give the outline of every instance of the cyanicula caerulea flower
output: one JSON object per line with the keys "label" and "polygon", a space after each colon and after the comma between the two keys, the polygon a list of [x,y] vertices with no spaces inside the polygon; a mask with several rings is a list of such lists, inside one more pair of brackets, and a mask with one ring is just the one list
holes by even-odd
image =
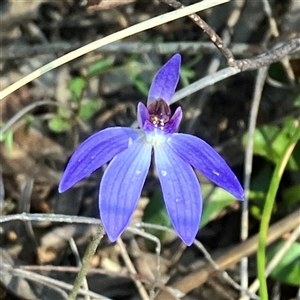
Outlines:
{"label": "cyanicula caerulea flower", "polygon": [[81,144],[70,159],[59,185],[59,191],[63,192],[82,179],[88,176],[107,162],[111,161],[105,171],[100,185],[99,198],[99,209],[102,222],[110,240],[115,241],[126,228],[136,207],[150,166],[152,154],[154,154],[154,160],[161,186],[166,207],[172,223],[180,238],[188,245],[192,244],[199,228],[202,210],[202,200],[200,186],[193,168],[197,169],[213,182],[226,190],[239,199],[244,199],[244,192],[237,178],[223,159],[214,149],[201,139],[188,134],[176,133],[182,118],[182,111],[179,106],[172,116],[169,105],[179,80],[181,56],[177,53],[158,71],[151,85],[146,108],[143,103],[139,103],[137,109],[137,118],[140,129],[134,129],[122,127],[114,127],[105,129],[91,136]]}

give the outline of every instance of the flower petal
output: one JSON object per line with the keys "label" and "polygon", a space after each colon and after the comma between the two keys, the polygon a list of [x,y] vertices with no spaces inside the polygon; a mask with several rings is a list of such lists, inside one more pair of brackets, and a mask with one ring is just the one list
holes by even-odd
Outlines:
{"label": "flower petal", "polygon": [[59,185],[59,192],[63,192],[79,181],[88,176],[94,171],[110,160],[115,156],[126,149],[143,134],[141,131],[123,127],[111,127],[103,130],[93,135],[87,139],[79,146],[70,159],[65,170]]}
{"label": "flower petal", "polygon": [[182,240],[188,245],[192,244],[199,228],[202,210],[202,199],[200,186],[194,171],[191,166],[182,160],[166,142],[163,145],[154,147],[155,159],[156,168],[157,168],[167,210],[174,228]]}
{"label": "flower petal", "polygon": [[99,199],[99,207],[101,219],[110,241],[115,241],[124,230],[129,223],[140,196],[150,165],[152,148],[151,144],[140,141],[135,143],[128,149],[116,156],[109,165],[105,172],[100,186]]}
{"label": "flower petal", "polygon": [[147,106],[156,100],[161,99],[165,101],[165,102],[169,104],[177,86],[179,80],[180,72],[181,58],[180,54],[175,54],[157,73],[154,78],[150,88],[148,97]]}
{"label": "flower petal", "polygon": [[239,181],[235,175],[222,157],[208,144],[199,138],[187,134],[175,133],[168,141],[168,143],[174,150],[186,163],[190,164],[194,167],[200,171],[208,178],[213,182],[229,192],[237,198],[241,200],[245,199],[244,198],[244,191]]}
{"label": "flower petal", "polygon": [[140,128],[143,129],[143,124],[144,126],[145,121],[149,119],[149,113],[147,108],[142,102],[138,103],[137,112],[137,120]]}
{"label": "flower petal", "polygon": [[171,119],[166,123],[163,129],[164,133],[169,134],[167,133],[172,133],[176,132],[180,124],[182,117],[182,111],[181,107],[178,107],[175,112]]}

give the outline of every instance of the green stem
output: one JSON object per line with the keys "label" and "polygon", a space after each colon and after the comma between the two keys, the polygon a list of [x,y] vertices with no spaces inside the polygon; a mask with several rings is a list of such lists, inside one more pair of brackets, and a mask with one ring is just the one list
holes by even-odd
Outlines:
{"label": "green stem", "polygon": [[291,139],[289,143],[284,150],[282,155],[278,161],[275,168],[271,182],[269,188],[261,219],[258,244],[257,261],[257,270],[260,287],[259,291],[261,300],[268,300],[267,280],[265,275],[266,259],[266,243],[269,225],[274,204],[278,188],[285,168],[291,155],[294,148],[298,140],[300,140],[300,132],[299,127],[295,132]]}
{"label": "green stem", "polygon": [[104,234],[103,228],[101,227],[100,227],[96,235],[88,246],[84,255],[82,262],[82,267],[77,276],[72,290],[68,298],[68,300],[75,300],[83,281],[83,280],[86,276],[90,265],[90,262],[102,238]]}

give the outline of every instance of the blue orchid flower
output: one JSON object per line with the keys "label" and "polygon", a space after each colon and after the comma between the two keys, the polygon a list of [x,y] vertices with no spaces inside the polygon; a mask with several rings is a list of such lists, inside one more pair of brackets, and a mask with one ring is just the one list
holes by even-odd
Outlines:
{"label": "blue orchid flower", "polygon": [[134,129],[122,127],[114,127],[105,129],[91,136],[81,144],[70,159],[59,185],[59,192],[63,192],[79,181],[88,176],[107,162],[111,161],[105,171],[100,185],[99,198],[99,209],[102,222],[109,239],[113,242],[119,237],[128,225],[138,202],[150,166],[152,154],[154,154],[154,160],[161,186],[166,207],[172,223],[176,231],[185,244],[192,245],[199,228],[203,204],[200,186],[193,168],[197,169],[213,182],[226,190],[238,199],[243,200],[244,192],[237,178],[221,156],[209,145],[199,138],[188,134],[176,133],[182,118],[181,106],[177,108],[173,116],[169,106],[179,80],[181,60],[181,56],[177,53],[158,71],[151,85],[146,108],[143,103],[139,103],[137,109],[137,118],[140,129]]}

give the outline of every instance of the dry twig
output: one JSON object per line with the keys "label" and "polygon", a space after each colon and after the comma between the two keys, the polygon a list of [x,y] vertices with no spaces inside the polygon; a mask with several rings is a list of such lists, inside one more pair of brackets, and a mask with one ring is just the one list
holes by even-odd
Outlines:
{"label": "dry twig", "polygon": [[86,45],[63,56],[56,59],[40,68],[16,82],[2,91],[0,93],[0,100],[4,98],[22,86],[41,76],[49,71],[54,69],[62,65],[96,49],[108,44],[119,40],[132,35],[177,19],[190,14],[194,12],[206,9],[229,1],[230,0],[207,0],[189,6],[177,11],[170,12],[140,23],[127,28],[98,40]]}
{"label": "dry twig", "polygon": [[[137,274],[136,270],[126,250],[126,248],[121,238],[119,237],[117,240],[117,245],[119,246],[121,254],[126,266],[130,273],[135,274]],[[134,282],[138,290],[140,295],[143,300],[150,300],[149,296],[145,288],[142,284],[140,280],[135,279]]]}
{"label": "dry twig", "polygon": [[[244,242],[234,247],[219,258],[215,260],[215,262],[221,270],[225,270],[230,266],[240,261],[242,257],[249,256],[253,254],[257,251],[258,243],[258,233]],[[185,294],[200,286],[205,283],[209,276],[215,272],[215,269],[208,263],[201,268],[190,273],[186,276],[178,280],[170,286],[175,289],[181,290]],[[270,226],[266,243],[270,244],[279,238],[285,233],[290,231],[299,226],[299,220],[300,208],[298,210],[289,215],[276,223]],[[157,297],[156,300],[164,300],[166,296],[165,292],[161,292]]]}
{"label": "dry twig", "polygon": [[[0,262],[0,269],[2,273],[6,272],[15,276],[19,276],[35,282],[49,286],[57,287],[66,290],[72,290],[73,286],[73,285],[65,283],[61,281],[57,280],[32,272],[25,270],[13,268],[13,267],[6,264],[4,264]],[[89,295],[94,298],[96,299],[103,300],[111,300],[108,298],[100,295],[96,293],[90,291],[86,291],[82,289],[79,289],[79,293],[83,295]]]}
{"label": "dry twig", "polygon": [[[162,54],[185,53],[189,55],[194,55],[200,52],[205,53],[213,53],[218,49],[210,42],[200,41],[186,42],[188,41],[180,42],[153,42],[149,43],[145,42],[115,42],[104,46],[95,50],[95,53],[105,53],[103,54],[119,53],[140,54],[153,53]],[[0,46],[0,50],[1,54],[0,61],[14,60],[35,57],[41,55],[66,52],[72,51],[79,47],[84,46],[80,43],[58,42],[54,42],[48,45],[24,45],[21,47],[11,48],[13,47]],[[238,43],[233,43],[231,46],[231,52],[235,55],[251,56],[256,55],[262,52],[262,48],[259,46],[254,44]]]}
{"label": "dry twig", "polygon": [[[257,75],[252,103],[251,107],[249,124],[248,129],[249,138],[246,146],[246,150],[244,164],[244,182],[245,198],[242,204],[241,227],[241,240],[242,242],[246,241],[248,237],[249,227],[249,218],[248,201],[250,190],[250,183],[252,171],[253,154],[254,140],[254,132],[256,127],[256,123],[258,111],[263,89],[267,75],[268,67],[264,67],[258,71],[258,77]],[[248,289],[248,272],[245,270],[248,270],[248,260],[246,256],[241,262],[241,274],[243,274],[241,282],[244,289]]]}
{"label": "dry twig", "polygon": [[[232,67],[236,67],[235,60],[235,59],[232,53],[217,33],[203,20],[200,16],[195,13],[191,14],[187,16],[194,21],[203,31],[205,33],[209,36],[211,40],[220,51],[226,59],[228,66]],[[163,2],[171,6],[176,9],[181,9],[185,7],[186,6],[182,5],[179,1],[173,0],[160,0]]]}

